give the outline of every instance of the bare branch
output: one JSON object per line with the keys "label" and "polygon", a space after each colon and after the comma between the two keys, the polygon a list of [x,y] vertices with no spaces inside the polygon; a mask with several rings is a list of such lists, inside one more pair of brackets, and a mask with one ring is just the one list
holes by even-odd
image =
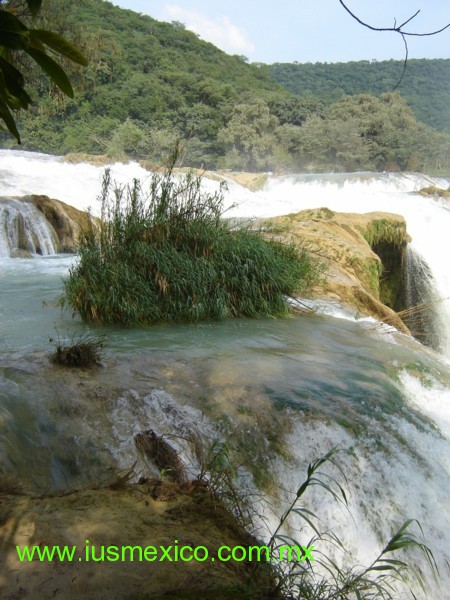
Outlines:
{"label": "bare branch", "polygon": [[406,72],[407,64],[409,53],[407,42],[405,37],[403,33],[401,32],[399,33],[401,34],[405,47],[405,56],[404,60],[402,73],[399,80],[393,89],[394,92],[398,87],[399,87],[403,80],[404,76]]}
{"label": "bare branch", "polygon": [[422,33],[414,32],[408,32],[402,31],[402,28],[413,20],[420,13],[420,9],[406,21],[401,25],[392,27],[375,27],[363,21],[349,9],[343,0],[338,0],[342,6],[358,23],[367,28],[374,31],[383,32],[395,32],[405,36],[430,36],[438,34],[442,32],[450,27],[450,23],[449,23],[440,29],[435,31]]}
{"label": "bare branch", "polygon": [[420,12],[420,10],[419,10],[406,21],[401,25],[400,25],[398,29],[401,30],[402,26],[403,27],[413,20]]}
{"label": "bare branch", "polygon": [[418,10],[409,18],[405,22],[398,26],[397,25],[396,19],[394,19],[394,27],[375,27],[363,21],[354,13],[350,10],[343,0],[338,0],[342,6],[350,15],[354,19],[361,25],[373,31],[382,32],[393,32],[398,34],[402,37],[405,47],[405,56],[402,74],[399,80],[395,86],[394,90],[398,88],[402,81],[405,75],[409,52],[407,43],[406,36],[413,36],[417,37],[432,36],[441,33],[450,27],[450,23],[449,23],[440,29],[435,31],[422,33],[414,32],[409,32],[403,31],[403,28],[415,18],[417,17],[421,10]]}

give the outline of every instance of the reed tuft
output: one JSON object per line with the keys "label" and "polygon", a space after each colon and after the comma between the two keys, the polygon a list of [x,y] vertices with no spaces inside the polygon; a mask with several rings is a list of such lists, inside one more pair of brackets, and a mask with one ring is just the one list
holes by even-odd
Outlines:
{"label": "reed tuft", "polygon": [[130,187],[115,187],[107,170],[104,177],[101,198],[101,222],[98,228],[93,225],[82,234],[79,243],[79,262],[70,271],[66,281],[63,302],[79,312],[83,321],[136,326],[144,326],[164,322],[173,323],[223,319],[229,317],[261,317],[285,315],[289,309],[287,298],[304,291],[316,280],[318,269],[307,254],[277,242],[263,239],[259,233],[232,225],[223,219],[223,203],[224,183],[215,193],[204,193],[201,188],[201,178],[191,173],[178,177],[173,176],[173,163],[164,174],[156,173],[151,178],[147,192],[136,179]]}

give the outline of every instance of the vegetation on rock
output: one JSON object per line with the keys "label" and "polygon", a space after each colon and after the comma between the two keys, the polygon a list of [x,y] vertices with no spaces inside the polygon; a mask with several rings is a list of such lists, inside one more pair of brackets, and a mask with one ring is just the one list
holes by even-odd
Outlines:
{"label": "vegetation on rock", "polygon": [[422,189],[418,192],[420,195],[425,196],[433,196],[440,197],[445,199],[449,199],[450,197],[450,189],[446,189],[440,188],[436,186],[430,186]]}
{"label": "vegetation on rock", "polygon": [[[64,344],[61,338],[57,340],[55,352],[50,357],[50,361],[55,364],[62,366],[73,368],[91,368],[97,365],[101,358],[101,353],[103,346],[103,339],[89,334],[80,337],[79,339],[72,339],[69,345]],[[53,338],[49,340],[53,343]]]}
{"label": "vegetation on rock", "polygon": [[304,292],[317,278],[318,269],[306,252],[272,240],[263,239],[258,232],[232,226],[223,219],[222,183],[216,193],[206,194],[201,191],[201,178],[190,174],[176,178],[170,169],[164,174],[154,174],[147,195],[136,180],[132,187],[112,190],[109,172],[105,173],[102,198],[102,216],[100,228],[89,227],[80,237],[79,262],[71,270],[65,284],[65,302],[78,312],[85,321],[122,324],[127,326],[146,325],[163,322],[189,322],[230,317],[258,317],[288,314],[287,297]]}
{"label": "vegetation on rock", "polygon": [[298,213],[267,219],[255,225],[263,228],[278,239],[307,249],[310,253],[319,257],[324,264],[325,276],[315,284],[312,294],[322,298],[338,299],[363,314],[367,314],[393,325],[401,331],[408,333],[407,329],[395,312],[404,308],[403,281],[401,275],[404,254],[409,237],[406,231],[406,223],[403,217],[387,213],[376,213],[358,214],[336,213],[326,208],[303,210]]}

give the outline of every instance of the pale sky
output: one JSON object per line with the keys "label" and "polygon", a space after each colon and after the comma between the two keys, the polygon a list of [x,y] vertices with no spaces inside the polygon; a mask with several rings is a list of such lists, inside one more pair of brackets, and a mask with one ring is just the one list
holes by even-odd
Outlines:
{"label": "pale sky", "polygon": [[[399,34],[371,32],[354,21],[337,0],[200,0],[112,0],[113,4],[145,14],[162,21],[180,21],[203,39],[211,42],[231,54],[246,55],[251,62],[346,62],[352,60],[404,59],[404,44]],[[423,34],[439,29],[450,22],[450,0],[348,0],[347,5],[360,19],[378,27],[393,27],[404,22],[420,9],[420,13],[404,30]],[[409,58],[450,58],[450,29],[436,36],[416,38],[408,37]]]}

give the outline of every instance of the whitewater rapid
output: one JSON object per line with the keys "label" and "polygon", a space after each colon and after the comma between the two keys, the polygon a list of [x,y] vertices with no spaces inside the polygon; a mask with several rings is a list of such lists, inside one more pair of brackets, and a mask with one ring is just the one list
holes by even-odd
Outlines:
{"label": "whitewater rapid", "polygon": [[[219,324],[158,328],[148,331],[108,330],[109,367],[99,376],[124,392],[108,398],[108,410],[98,409],[94,395],[84,400],[79,385],[56,380],[61,374],[39,379],[34,360],[42,370],[50,368],[42,356],[49,335],[56,331],[81,331],[82,324],[61,313],[56,304],[62,279],[73,259],[68,257],[0,260],[0,450],[5,456],[5,468],[36,480],[37,487],[85,484],[87,478],[95,478],[109,461],[126,468],[135,457],[132,433],[150,427],[187,427],[209,438],[230,435],[249,464],[270,466],[275,483],[287,502],[304,477],[307,464],[338,444],[344,449],[339,459],[348,477],[350,513],[344,511],[325,495],[313,493],[308,507],[335,529],[359,563],[367,564],[405,518],[417,518],[424,527],[426,542],[431,546],[441,567],[442,593],[431,587],[427,598],[439,598],[450,586],[450,506],[450,377],[444,357],[450,358],[450,313],[448,300],[438,305],[443,357],[416,344],[413,348],[394,343],[389,334],[373,335],[364,319],[361,323],[324,317],[313,322],[310,318],[264,322],[232,321]],[[254,193],[230,180],[225,201],[229,216],[252,218],[286,214],[309,208],[326,207],[334,211],[360,213],[378,211],[404,215],[413,250],[429,265],[436,299],[450,297],[449,251],[450,209],[445,200],[421,197],[417,191],[430,185],[448,188],[448,181],[417,174],[365,173],[351,174],[269,176],[263,189]],[[66,164],[61,158],[16,151],[0,151],[0,196],[44,194],[98,214],[98,198],[104,168],[86,164]],[[137,177],[146,181],[152,176],[135,163],[111,165],[112,175],[121,185]],[[279,435],[282,426],[285,452],[277,454],[272,445]],[[218,185],[214,180],[204,180],[205,190],[216,190]],[[268,529],[276,527],[276,514],[267,514]],[[31,472],[27,457],[34,454],[37,462]],[[351,318],[336,308],[330,314]],[[271,435],[265,439],[261,427],[269,428]],[[278,497],[277,516],[284,505]],[[60,397],[63,384],[67,398]]]}
{"label": "whitewater rapid", "polygon": [[[354,173],[346,174],[292,175],[279,177],[269,176],[263,189],[253,192],[228,179],[228,191],[225,196],[226,215],[230,217],[255,218],[275,216],[312,208],[326,207],[334,211],[356,213],[379,211],[395,213],[403,216],[407,223],[407,230],[412,239],[410,248],[423,259],[430,269],[433,282],[432,299],[440,302],[436,306],[436,318],[440,335],[440,346],[444,355],[450,358],[450,299],[450,271],[447,258],[450,254],[450,204],[444,199],[420,196],[417,192],[422,188],[432,185],[443,188],[448,188],[448,181],[413,173]],[[75,164],[64,162],[64,158],[20,151],[0,150],[0,196],[20,196],[28,194],[45,194],[63,201],[82,210],[89,210],[98,215],[100,207],[98,199],[105,167],[95,166],[87,163]],[[130,183],[135,178],[142,180],[144,190],[152,175],[135,162],[110,164],[112,179],[120,185]],[[219,185],[217,181],[205,178],[203,184],[205,191],[216,191]]]}

